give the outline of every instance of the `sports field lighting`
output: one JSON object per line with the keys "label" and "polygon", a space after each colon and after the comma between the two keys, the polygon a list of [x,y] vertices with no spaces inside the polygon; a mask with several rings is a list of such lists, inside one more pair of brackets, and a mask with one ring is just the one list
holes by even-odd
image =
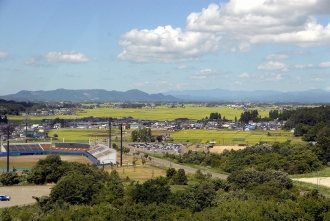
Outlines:
{"label": "sports field lighting", "polygon": [[31,119],[27,116],[24,121],[25,123],[25,143],[29,142],[28,141],[27,138],[27,135],[28,121]]}
{"label": "sports field lighting", "polygon": [[121,165],[122,168],[122,156],[123,152],[122,139],[122,123],[120,124],[120,128],[121,140],[120,138],[121,142],[121,148],[120,150],[121,154],[120,152],[121,163],[120,161]]}
{"label": "sports field lighting", "polygon": [[112,122],[112,118],[109,118],[108,125],[109,123],[109,134],[108,143],[108,147],[111,148],[111,130]]}

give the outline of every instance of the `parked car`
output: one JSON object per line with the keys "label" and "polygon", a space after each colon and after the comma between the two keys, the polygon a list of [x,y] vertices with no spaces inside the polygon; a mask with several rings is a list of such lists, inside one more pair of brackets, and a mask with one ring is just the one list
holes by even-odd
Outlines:
{"label": "parked car", "polygon": [[0,195],[0,201],[10,201],[11,197],[7,195]]}

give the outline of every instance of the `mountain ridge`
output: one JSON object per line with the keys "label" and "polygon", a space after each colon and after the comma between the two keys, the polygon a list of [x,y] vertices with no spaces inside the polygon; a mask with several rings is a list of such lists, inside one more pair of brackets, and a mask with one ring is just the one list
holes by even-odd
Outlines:
{"label": "mountain ridge", "polygon": [[64,89],[57,89],[55,90],[46,91],[42,90],[34,91],[22,90],[15,94],[11,94],[3,96],[0,96],[0,98],[19,101],[23,100],[34,101],[73,101],[80,102],[97,101],[101,102],[112,101],[125,101],[129,102],[140,101],[150,102],[161,101],[179,101],[179,99],[170,95],[156,94],[149,94],[139,90],[135,89],[129,90],[125,92],[117,91],[114,90],[108,91],[104,89],[80,89],[76,90]]}
{"label": "mountain ridge", "polygon": [[283,102],[318,103],[330,103],[330,92],[323,90],[315,89],[304,91],[297,91],[283,92],[271,90],[239,91],[232,91],[225,89],[194,90],[172,91],[161,93],[149,94],[137,89],[126,90],[125,92],[112,90],[108,91],[104,89],[77,89],[79,90],[63,89],[59,89],[46,91],[44,90],[30,91],[26,90],[22,90],[15,94],[0,96],[1,99],[20,101],[63,101],[86,102],[135,102],[216,102]]}

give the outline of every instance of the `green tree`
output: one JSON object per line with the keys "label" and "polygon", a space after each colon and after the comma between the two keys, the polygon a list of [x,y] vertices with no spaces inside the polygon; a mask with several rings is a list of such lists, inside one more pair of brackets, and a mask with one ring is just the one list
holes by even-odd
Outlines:
{"label": "green tree", "polygon": [[177,175],[176,184],[182,185],[186,185],[188,180],[187,175],[186,177],[185,170],[183,169],[178,169]]}
{"label": "green tree", "polygon": [[177,173],[176,169],[174,168],[168,168],[166,171],[166,177],[169,179],[173,178]]}
{"label": "green tree", "polygon": [[7,186],[11,185],[14,185],[19,183],[19,178],[17,173],[13,172],[5,172],[0,175],[0,183],[3,183],[1,184]]}
{"label": "green tree", "polygon": [[93,176],[74,173],[69,175],[62,177],[52,190],[50,194],[50,198],[51,202],[61,201],[66,202],[72,204],[89,204],[100,189],[100,185],[99,185],[97,180]]}
{"label": "green tree", "polygon": [[171,194],[170,187],[167,183],[167,180],[163,177],[158,177],[155,179],[148,180],[142,184],[136,184],[130,191],[130,195],[132,198],[134,202],[139,203],[147,204],[156,203],[156,204],[163,203],[167,202],[167,200]]}

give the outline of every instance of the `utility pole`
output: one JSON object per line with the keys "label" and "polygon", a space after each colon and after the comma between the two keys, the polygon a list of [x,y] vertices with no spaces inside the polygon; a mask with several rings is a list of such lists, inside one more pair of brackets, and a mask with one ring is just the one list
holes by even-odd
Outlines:
{"label": "utility pole", "polygon": [[27,144],[27,123],[26,121],[25,127],[26,131],[25,129],[26,134],[25,135],[25,140]]}
{"label": "utility pole", "polygon": [[120,125],[120,132],[121,136],[119,137],[121,137],[121,141],[120,146],[121,144],[121,148],[120,153],[121,151],[120,155],[120,159],[121,163],[120,161],[121,165],[122,168],[122,156],[123,152],[122,137],[122,122]]}
{"label": "utility pole", "polygon": [[9,143],[10,129],[9,123],[8,125],[7,130],[7,172],[9,172],[9,151],[10,153]]}

